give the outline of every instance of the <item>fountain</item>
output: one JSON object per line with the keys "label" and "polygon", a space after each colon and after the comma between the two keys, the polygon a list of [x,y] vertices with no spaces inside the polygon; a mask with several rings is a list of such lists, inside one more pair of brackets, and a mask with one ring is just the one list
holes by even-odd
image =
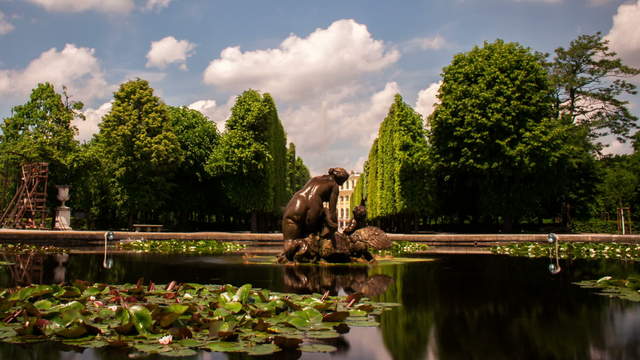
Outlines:
{"label": "fountain", "polygon": [[[376,227],[366,225],[366,209],[363,203],[353,209],[353,219],[343,232],[338,232],[336,206],[340,187],[350,176],[344,168],[331,168],[326,175],[317,176],[308,181],[303,187],[293,195],[284,211],[282,223],[282,230],[284,241],[284,248],[277,261],[281,263],[316,263],[321,262],[340,263],[364,261],[369,262],[374,260],[368,248],[385,249],[390,247],[391,243],[385,232]],[[323,205],[328,202],[328,206]]]}

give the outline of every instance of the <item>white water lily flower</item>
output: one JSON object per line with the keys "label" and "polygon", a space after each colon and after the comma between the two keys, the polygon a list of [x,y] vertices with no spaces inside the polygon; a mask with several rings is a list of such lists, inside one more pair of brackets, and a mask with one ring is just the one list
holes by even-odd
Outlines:
{"label": "white water lily flower", "polygon": [[193,299],[193,296],[191,294],[187,293],[185,294],[184,294],[183,298],[186,299]]}
{"label": "white water lily flower", "polygon": [[158,340],[160,344],[167,345],[172,343],[172,335],[168,335],[163,337]]}

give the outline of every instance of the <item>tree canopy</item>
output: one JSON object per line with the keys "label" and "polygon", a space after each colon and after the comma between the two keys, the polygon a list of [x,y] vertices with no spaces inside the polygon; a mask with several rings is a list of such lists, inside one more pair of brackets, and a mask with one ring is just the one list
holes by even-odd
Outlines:
{"label": "tree canopy", "polygon": [[[403,101],[401,96],[397,93],[386,117],[381,124],[377,137],[372,146],[360,183],[362,187],[366,178],[367,210],[369,218],[387,217],[401,214],[408,215],[426,211],[428,207],[429,198],[426,185],[427,171],[426,165],[427,147],[422,117]],[[356,190],[357,195],[352,197],[352,206],[357,205],[362,197],[363,190]]]}
{"label": "tree canopy", "polygon": [[146,80],[139,79],[123,83],[114,95],[114,101],[110,112],[103,117],[97,139],[103,161],[105,172],[112,180],[112,195],[120,209],[128,216],[130,224],[140,214],[149,214],[162,207],[165,201],[172,197],[170,184],[167,180],[183,159],[184,155],[171,123],[165,104],[156,96]]}
{"label": "tree canopy", "polygon": [[562,116],[567,116],[575,123],[588,129],[590,138],[594,140],[609,133],[616,135],[619,140],[624,141],[631,135],[630,131],[637,127],[637,118],[628,110],[628,102],[619,97],[625,94],[637,95],[636,86],[624,79],[640,74],[640,70],[624,65],[615,52],[609,50],[608,39],[606,41],[599,32],[592,35],[581,35],[570,43],[567,49],[560,47],[555,50],[555,56],[551,64],[551,79],[557,90],[557,99],[556,110]]}
{"label": "tree canopy", "polygon": [[430,141],[441,204],[447,213],[461,217],[471,216],[477,222],[479,215],[501,217],[508,228],[513,219],[523,216],[530,210],[538,207],[545,188],[553,185],[544,174],[557,167],[560,156],[557,149],[563,149],[563,134],[566,129],[553,114],[554,93],[540,55],[516,43],[508,43],[498,40],[455,56],[451,64],[443,69],[443,82],[438,95],[440,103],[430,117]]}

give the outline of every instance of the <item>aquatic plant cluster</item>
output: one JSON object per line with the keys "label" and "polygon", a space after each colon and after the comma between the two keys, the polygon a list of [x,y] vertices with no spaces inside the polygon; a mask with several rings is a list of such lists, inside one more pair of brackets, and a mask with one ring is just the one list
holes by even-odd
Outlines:
{"label": "aquatic plant cluster", "polygon": [[616,279],[610,276],[606,276],[596,280],[590,280],[574,283],[582,288],[600,289],[599,295],[614,297],[637,302],[640,302],[640,277],[637,275],[631,275],[626,279]]}
{"label": "aquatic plant cluster", "polygon": [[230,285],[205,285],[192,283],[160,285],[151,283],[146,286],[139,280],[137,284],[111,285],[77,281],[72,285],[33,285],[22,288],[3,289],[0,293],[0,341],[12,343],[27,343],[45,341],[53,341],[84,348],[113,347],[128,348],[139,353],[184,356],[197,354],[195,350],[206,350],[222,352],[246,352],[252,355],[269,354],[283,350],[321,352],[336,351],[334,346],[323,344],[323,340],[337,338],[354,326],[366,327],[379,325],[374,316],[397,304],[372,302],[358,293],[347,296],[331,296],[324,294],[301,295],[281,293],[255,288],[248,284],[238,287]]}
{"label": "aquatic plant cluster", "polygon": [[247,245],[233,242],[227,242],[216,240],[200,240],[196,241],[190,240],[138,240],[130,242],[122,242],[117,245],[120,249],[167,254],[193,254],[214,255],[237,252],[245,249]]}
{"label": "aquatic plant cluster", "polygon": [[383,250],[371,249],[372,254],[379,256],[396,256],[410,254],[426,250],[430,247],[426,244],[407,241],[393,241],[391,247]]}
{"label": "aquatic plant cluster", "polygon": [[6,243],[0,243],[0,253],[11,254],[51,254],[62,253],[66,251],[65,249],[50,245],[38,245],[19,243],[14,244]]}
{"label": "aquatic plant cluster", "polygon": [[[560,258],[581,259],[614,259],[640,261],[640,244],[606,243],[580,242],[562,242],[558,244],[558,254]],[[555,244],[527,242],[525,243],[514,244],[492,247],[492,253],[516,256],[522,256],[534,258],[543,257],[547,257],[551,254],[555,255]]]}

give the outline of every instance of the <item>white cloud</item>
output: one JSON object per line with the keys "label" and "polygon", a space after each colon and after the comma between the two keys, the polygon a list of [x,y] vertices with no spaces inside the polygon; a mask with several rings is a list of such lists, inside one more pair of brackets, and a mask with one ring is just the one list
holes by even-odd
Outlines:
{"label": "white cloud", "polygon": [[98,60],[94,55],[94,49],[77,47],[73,44],[66,44],[62,51],[52,48],[44,52],[37,58],[31,61],[25,69],[19,70],[0,70],[0,94],[7,96],[23,96],[29,93],[38,83],[49,82],[55,85],[60,90],[63,85],[67,86],[68,92],[73,98],[86,102],[92,99],[106,95],[113,89],[106,81]]}
{"label": "white cloud", "polygon": [[5,15],[1,10],[0,13],[0,35],[4,35],[10,32],[14,29],[14,26],[10,23]]}
{"label": "white cloud", "polygon": [[156,10],[159,11],[160,9],[168,7],[171,1],[172,0],[147,0],[147,1],[143,9],[143,10],[150,11]]}
{"label": "white cloud", "polygon": [[58,12],[75,12],[96,11],[106,13],[114,13],[118,14],[129,13],[134,7],[134,0],[27,0],[30,2],[41,6],[49,11]]}
{"label": "white cloud", "polygon": [[415,38],[407,42],[405,47],[408,51],[418,49],[421,50],[436,50],[444,48],[447,44],[445,38],[438,34],[432,37]]}
{"label": "white cloud", "polygon": [[415,107],[416,112],[418,112],[425,119],[433,112],[435,105],[438,101],[437,97],[438,91],[443,81],[438,81],[440,82],[430,84],[428,87],[419,91],[418,96]]}
{"label": "white cloud", "polygon": [[199,100],[194,102],[188,106],[188,108],[196,110],[200,112],[216,124],[217,127],[220,132],[224,131],[225,124],[230,114],[230,110],[236,98],[231,97],[225,105],[218,106],[215,100]]}
{"label": "white cloud", "polygon": [[91,139],[94,134],[98,133],[99,129],[99,125],[102,120],[103,116],[107,114],[111,110],[112,104],[111,101],[101,105],[97,109],[89,108],[84,111],[85,120],[78,118],[74,119],[73,125],[77,127],[78,131],[77,139],[82,142],[85,142]]}
{"label": "white cloud", "polygon": [[172,36],[168,36],[158,41],[152,41],[150,49],[146,56],[148,60],[145,67],[155,67],[163,69],[168,65],[174,63],[178,63],[181,70],[186,70],[186,59],[192,55],[196,45],[186,40],[177,40]]}
{"label": "white cloud", "polygon": [[362,164],[366,158],[370,147],[377,134],[379,125],[385,117],[394,99],[394,95],[400,91],[396,82],[390,82],[385,85],[384,89],[373,94],[361,101],[357,100],[348,102],[337,99],[311,101],[299,106],[286,108],[280,115],[287,133],[288,141],[294,141],[298,154],[303,158],[313,174],[323,174],[330,167],[340,166],[347,169],[362,170]]}
{"label": "white cloud", "polygon": [[381,70],[397,61],[400,56],[399,51],[386,49],[383,41],[373,39],[366,26],[349,19],[334,21],[327,29],[317,29],[306,38],[301,38],[293,34],[283,41],[278,48],[243,52],[237,47],[228,47],[220,52],[220,58],[212,60],[203,75],[204,82],[224,90],[239,91],[252,88],[271,93],[277,99],[287,101],[308,98],[314,95],[332,92],[337,88],[351,83],[365,74]]}
{"label": "white cloud", "polygon": [[609,41],[611,50],[616,51],[626,64],[635,67],[640,67],[640,26],[638,26],[640,15],[640,0],[633,3],[623,4],[619,6],[617,12],[613,17],[613,25],[610,31],[604,38]]}

